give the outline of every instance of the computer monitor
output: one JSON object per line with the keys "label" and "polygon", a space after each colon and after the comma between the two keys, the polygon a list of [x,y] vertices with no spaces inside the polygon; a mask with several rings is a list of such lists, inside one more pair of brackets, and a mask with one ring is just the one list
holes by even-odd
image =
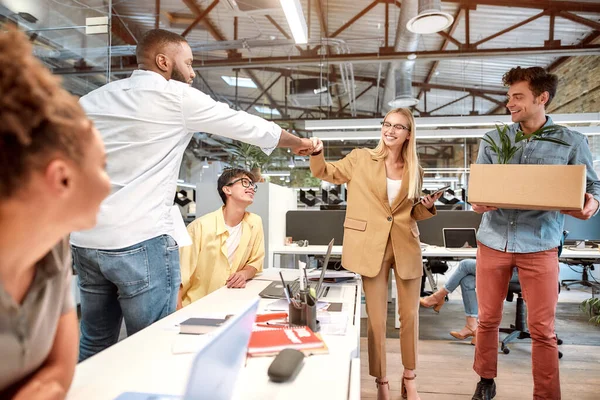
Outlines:
{"label": "computer monitor", "polygon": [[443,228],[473,228],[478,229],[481,221],[481,214],[478,214],[472,211],[438,211],[435,217],[420,221],[417,221],[420,233],[420,241],[429,245],[444,246]]}
{"label": "computer monitor", "polygon": [[600,242],[600,212],[597,215],[587,220],[581,220],[565,214],[564,228],[563,229],[568,232],[565,242],[570,243],[583,241],[596,242]]}

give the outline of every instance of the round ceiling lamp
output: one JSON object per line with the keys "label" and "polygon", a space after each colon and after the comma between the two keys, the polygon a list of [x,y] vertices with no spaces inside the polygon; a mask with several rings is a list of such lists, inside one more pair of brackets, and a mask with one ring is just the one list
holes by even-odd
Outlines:
{"label": "round ceiling lamp", "polygon": [[419,11],[418,15],[409,20],[406,26],[409,31],[420,34],[430,34],[442,31],[448,28],[454,21],[453,16],[445,12],[441,12],[440,0],[419,0]]}

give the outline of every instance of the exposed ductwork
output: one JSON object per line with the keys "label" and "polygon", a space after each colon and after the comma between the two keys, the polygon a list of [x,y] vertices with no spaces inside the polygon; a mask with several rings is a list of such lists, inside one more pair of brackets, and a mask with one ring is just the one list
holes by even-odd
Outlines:
{"label": "exposed ductwork", "polygon": [[454,18],[450,14],[441,11],[441,0],[419,0],[418,15],[410,20],[407,25],[407,29],[414,33],[423,34],[430,34],[442,31],[448,28],[453,22]]}
{"label": "exposed ductwork", "polygon": [[[412,76],[415,60],[403,60],[401,61],[394,61],[389,64],[385,82],[384,99],[383,105],[386,111],[391,108],[402,107],[409,107],[418,104],[419,100],[413,96],[412,89]],[[394,50],[398,52],[413,52],[417,51],[418,45],[418,35],[408,30],[406,26],[409,21],[417,15],[418,9],[418,0],[403,0],[398,21]]]}

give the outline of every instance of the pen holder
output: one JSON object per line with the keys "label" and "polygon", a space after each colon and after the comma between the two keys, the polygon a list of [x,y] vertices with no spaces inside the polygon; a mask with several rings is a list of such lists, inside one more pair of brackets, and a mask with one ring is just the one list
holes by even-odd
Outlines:
{"label": "pen holder", "polygon": [[315,300],[310,295],[308,291],[304,290],[299,293],[299,297],[290,302],[289,307],[289,324],[292,325],[307,326],[314,332],[318,332],[320,328],[319,322],[316,318],[317,309]]}

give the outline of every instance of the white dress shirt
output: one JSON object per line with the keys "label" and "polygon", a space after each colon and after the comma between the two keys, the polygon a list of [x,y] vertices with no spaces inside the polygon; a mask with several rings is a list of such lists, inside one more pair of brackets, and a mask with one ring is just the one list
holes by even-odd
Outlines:
{"label": "white dress shirt", "polygon": [[113,82],[91,92],[80,99],[80,103],[101,134],[106,147],[107,157],[107,169],[112,185],[111,193],[101,206],[96,227],[87,231],[72,233],[70,242],[78,247],[105,249],[118,249],[130,246],[163,234],[173,235],[173,219],[170,213],[176,190],[176,182],[184,152],[194,132],[205,132],[223,136],[260,146],[267,155],[277,146],[281,133],[280,127],[259,117],[230,109],[228,105],[214,101],[210,97],[182,82],[166,79],[154,72],[137,70],[129,78]]}

